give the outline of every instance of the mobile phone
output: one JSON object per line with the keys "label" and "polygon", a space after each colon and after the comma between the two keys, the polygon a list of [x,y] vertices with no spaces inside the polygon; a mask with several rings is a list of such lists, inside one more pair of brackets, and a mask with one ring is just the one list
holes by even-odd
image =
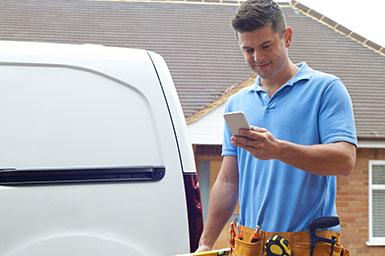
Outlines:
{"label": "mobile phone", "polygon": [[237,112],[232,112],[226,113],[223,115],[228,126],[233,136],[234,135],[239,135],[239,129],[245,129],[249,130],[250,128],[250,126],[246,118],[244,113],[241,111],[235,111]]}

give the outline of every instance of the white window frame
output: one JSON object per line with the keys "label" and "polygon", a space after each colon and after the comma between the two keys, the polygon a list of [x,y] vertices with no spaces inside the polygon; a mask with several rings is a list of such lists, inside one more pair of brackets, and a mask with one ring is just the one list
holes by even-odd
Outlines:
{"label": "white window frame", "polygon": [[373,185],[372,182],[372,176],[373,166],[376,165],[385,165],[385,160],[370,160],[369,163],[369,215],[369,239],[370,240],[365,243],[369,246],[385,246],[385,237],[373,237],[373,207],[372,203],[373,195],[373,191],[374,189],[379,190],[385,190],[385,184],[383,185]]}

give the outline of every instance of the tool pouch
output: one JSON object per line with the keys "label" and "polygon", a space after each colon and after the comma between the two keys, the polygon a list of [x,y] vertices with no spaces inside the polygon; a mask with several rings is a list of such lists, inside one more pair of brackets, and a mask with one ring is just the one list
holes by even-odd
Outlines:
{"label": "tool pouch", "polygon": [[[310,254],[310,237],[309,232],[304,231],[294,232],[268,232],[260,231],[261,236],[259,241],[255,243],[249,243],[250,236],[256,230],[242,226],[239,226],[240,229],[243,235],[244,240],[235,239],[235,243],[234,250],[232,255],[237,256],[262,256],[266,255],[264,248],[266,242],[273,234],[279,235],[283,237],[288,240],[292,250],[292,255],[297,256],[306,256]],[[321,237],[325,237],[330,238],[335,235],[336,239],[336,243],[333,250],[333,256],[350,256],[349,250],[344,248],[339,242],[339,237],[340,233],[332,231],[316,231],[316,234]],[[317,242],[315,248],[313,252],[313,256],[330,256],[331,250],[331,244],[323,242]]]}
{"label": "tool pouch", "polygon": [[[293,251],[293,255],[310,255],[310,245],[309,232],[301,231],[299,232],[289,232],[293,234],[289,236],[290,238],[289,243],[290,241]],[[339,242],[339,238],[340,234],[339,232],[331,231],[316,231],[317,236],[328,238],[330,239],[332,236],[336,236],[336,242],[333,249],[333,256],[350,256],[349,250],[344,248]],[[332,249],[332,244],[320,241],[316,243],[313,253],[313,256],[330,256]]]}
{"label": "tool pouch", "polygon": [[[331,244],[322,242],[317,242],[317,243],[313,252],[313,256],[330,256],[330,254],[332,249]],[[293,245],[292,247],[293,251],[293,255],[304,255],[306,256],[310,254],[310,248],[309,243],[303,243],[299,242]],[[337,242],[334,247],[332,256],[351,255],[349,254],[345,254],[344,250],[345,250],[342,246],[342,245]]]}
{"label": "tool pouch", "polygon": [[233,253],[234,256],[257,256],[262,255],[263,247],[263,241],[261,241],[261,240],[256,243],[251,243],[241,240],[240,240],[236,238],[235,241],[235,247]]}
{"label": "tool pouch", "polygon": [[249,241],[252,234],[255,230],[241,226],[240,225],[240,229],[242,233],[244,239],[242,240],[235,238],[235,245],[233,253],[234,256],[258,256],[263,255],[263,251],[264,243],[263,239],[260,239],[258,242],[254,243],[247,242]]}

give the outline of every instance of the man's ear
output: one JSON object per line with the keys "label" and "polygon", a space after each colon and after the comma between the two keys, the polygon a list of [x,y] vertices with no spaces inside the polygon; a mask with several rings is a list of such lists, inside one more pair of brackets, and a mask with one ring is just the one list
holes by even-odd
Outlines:
{"label": "man's ear", "polygon": [[291,44],[292,40],[292,30],[289,26],[288,28],[286,28],[284,32],[283,37],[285,44],[286,48],[289,48]]}

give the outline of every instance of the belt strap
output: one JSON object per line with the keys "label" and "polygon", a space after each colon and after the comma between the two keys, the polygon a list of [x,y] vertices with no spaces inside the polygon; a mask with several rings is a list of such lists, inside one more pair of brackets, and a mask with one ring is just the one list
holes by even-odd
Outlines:
{"label": "belt strap", "polygon": [[[283,237],[288,240],[289,240],[289,242],[292,247],[299,243],[302,244],[309,244],[310,246],[310,235],[308,231],[285,232],[268,232],[261,230],[260,231],[260,240],[263,241],[263,245],[271,236],[276,235],[278,235]],[[335,231],[325,230],[317,230],[316,232],[317,236],[330,238],[333,236],[337,237],[336,238],[336,243],[340,243],[339,242],[340,233]],[[255,230],[250,228],[246,227],[240,225],[239,227],[246,241],[248,241],[248,240],[251,235]]]}

